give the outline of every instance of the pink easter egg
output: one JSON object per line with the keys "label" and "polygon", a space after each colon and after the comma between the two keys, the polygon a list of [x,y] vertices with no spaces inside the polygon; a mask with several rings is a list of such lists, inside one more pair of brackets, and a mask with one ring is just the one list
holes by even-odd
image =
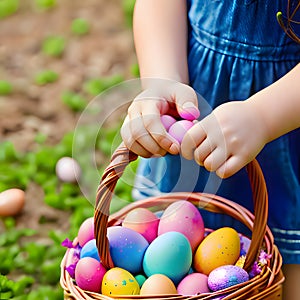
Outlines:
{"label": "pink easter egg", "polygon": [[176,231],[181,233],[185,235],[188,239],[190,243],[192,250],[194,251],[203,239],[205,229],[203,219],[197,207],[191,203],[187,201],[183,200],[178,200],[167,207],[161,217],[158,228],[158,235],[168,232],[172,231]]}
{"label": "pink easter egg", "polygon": [[106,272],[106,270],[102,264],[97,260],[93,258],[89,257],[84,257],[79,260],[76,266],[75,273],[75,279],[76,283],[80,288],[88,291],[95,292],[99,293],[101,290],[101,286],[103,277]]}
{"label": "pink easter egg", "polygon": [[188,296],[204,293],[206,293],[210,292],[209,288],[208,287],[208,276],[204,274],[200,273],[192,273],[183,278],[179,284],[178,283],[177,290],[178,294]]}
{"label": "pink easter egg", "polygon": [[94,235],[94,219],[95,218],[91,217],[87,219],[86,219],[81,225],[78,231],[78,241],[80,246],[82,247],[89,241],[95,238]]}
{"label": "pink easter egg", "polygon": [[136,208],[128,213],[124,219],[122,226],[132,229],[138,232],[145,237],[148,242],[150,243],[157,237],[157,233],[159,221],[159,219],[154,213],[149,210],[145,208]]}
{"label": "pink easter egg", "polygon": [[176,122],[176,119],[169,115],[162,115],[161,117],[161,121],[166,130],[168,131],[171,126]]}
{"label": "pink easter egg", "polygon": [[169,129],[169,134],[173,137],[180,143],[182,142],[183,138],[186,133],[194,124],[193,122],[186,120],[182,120],[175,122]]}

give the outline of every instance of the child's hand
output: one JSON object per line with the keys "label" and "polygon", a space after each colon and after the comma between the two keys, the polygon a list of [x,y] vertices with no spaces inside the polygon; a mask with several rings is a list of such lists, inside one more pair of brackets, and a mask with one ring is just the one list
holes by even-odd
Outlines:
{"label": "child's hand", "polygon": [[125,145],[133,152],[143,157],[162,156],[168,152],[172,154],[178,154],[180,150],[180,146],[178,142],[167,133],[160,119],[161,115],[176,112],[183,118],[195,119],[200,115],[197,106],[197,97],[195,91],[187,85],[178,82],[164,81],[159,84],[150,86],[137,96],[133,101],[128,110],[128,114],[121,128],[121,135]]}
{"label": "child's hand", "polygon": [[216,171],[217,175],[222,178],[226,178],[237,172],[249,162],[254,159],[268,141],[268,132],[265,124],[263,120],[255,109],[251,102],[247,101],[235,101],[223,104],[216,108],[212,113],[196,124],[188,131],[183,140],[181,146],[182,155],[188,159],[194,159],[198,164],[203,166],[210,171]]}

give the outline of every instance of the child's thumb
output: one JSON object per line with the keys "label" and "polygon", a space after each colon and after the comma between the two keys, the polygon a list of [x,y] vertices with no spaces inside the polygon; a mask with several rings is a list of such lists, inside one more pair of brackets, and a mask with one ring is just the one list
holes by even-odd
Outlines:
{"label": "child's thumb", "polygon": [[198,108],[198,103],[197,96],[194,90],[190,87],[189,87],[183,91],[181,90],[178,94],[177,92],[176,100],[176,104],[177,110],[181,118],[188,120],[192,120],[191,121],[196,119],[200,116],[200,112]]}

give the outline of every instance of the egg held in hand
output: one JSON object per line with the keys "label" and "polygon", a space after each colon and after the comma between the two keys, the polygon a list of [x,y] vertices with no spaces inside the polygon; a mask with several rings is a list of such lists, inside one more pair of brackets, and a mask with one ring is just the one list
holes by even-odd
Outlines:
{"label": "egg held in hand", "polygon": [[180,120],[171,125],[168,131],[168,133],[180,143],[182,142],[184,136],[189,129],[193,127],[194,123],[192,121],[184,120]]}

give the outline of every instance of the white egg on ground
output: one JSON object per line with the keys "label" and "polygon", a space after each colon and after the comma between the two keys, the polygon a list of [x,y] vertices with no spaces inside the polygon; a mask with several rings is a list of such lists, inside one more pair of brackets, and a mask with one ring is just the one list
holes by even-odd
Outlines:
{"label": "white egg on ground", "polygon": [[61,181],[66,182],[72,183],[78,181],[81,175],[81,169],[77,161],[70,157],[63,157],[57,161],[56,166],[56,174]]}

